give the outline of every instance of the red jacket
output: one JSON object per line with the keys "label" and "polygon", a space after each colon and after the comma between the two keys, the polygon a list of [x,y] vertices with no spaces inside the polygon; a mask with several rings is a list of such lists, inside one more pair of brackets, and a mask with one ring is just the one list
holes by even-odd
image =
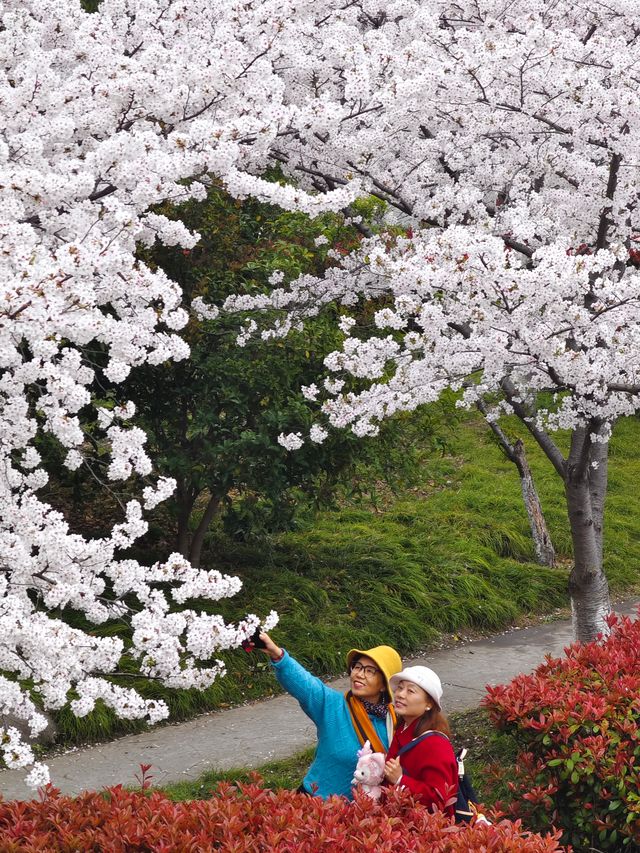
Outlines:
{"label": "red jacket", "polygon": [[[455,802],[443,809],[444,803],[457,795],[458,785],[458,765],[450,740],[438,734],[426,738],[401,756],[400,761],[403,774],[398,784],[407,788],[417,800],[429,809],[434,805],[452,816],[455,811]],[[396,731],[387,755],[387,759],[396,758],[401,748],[413,740],[417,719],[404,731],[400,725]]]}

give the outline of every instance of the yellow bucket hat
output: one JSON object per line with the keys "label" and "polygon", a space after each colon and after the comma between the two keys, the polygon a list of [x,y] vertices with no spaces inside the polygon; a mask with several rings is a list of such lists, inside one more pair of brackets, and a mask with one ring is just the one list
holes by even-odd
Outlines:
{"label": "yellow bucket hat", "polygon": [[347,670],[351,668],[354,658],[361,656],[365,656],[371,658],[382,672],[385,682],[387,691],[390,697],[393,695],[390,684],[391,676],[402,670],[402,661],[396,650],[389,646],[383,645],[366,650],[351,649],[347,655]]}

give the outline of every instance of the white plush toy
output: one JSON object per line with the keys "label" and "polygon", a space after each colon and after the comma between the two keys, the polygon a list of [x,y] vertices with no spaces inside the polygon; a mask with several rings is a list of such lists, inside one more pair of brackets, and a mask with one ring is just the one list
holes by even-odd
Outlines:
{"label": "white plush toy", "polygon": [[353,778],[351,783],[357,785],[369,796],[373,799],[378,800],[382,791],[380,784],[384,777],[385,757],[383,753],[373,753],[368,739],[362,748],[357,753],[358,759]]}

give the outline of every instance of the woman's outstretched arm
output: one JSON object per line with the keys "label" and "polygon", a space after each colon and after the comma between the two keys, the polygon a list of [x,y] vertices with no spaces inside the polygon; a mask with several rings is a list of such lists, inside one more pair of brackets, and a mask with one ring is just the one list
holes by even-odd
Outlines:
{"label": "woman's outstretched arm", "polygon": [[282,687],[298,701],[303,711],[316,723],[323,714],[327,700],[339,694],[310,673],[284,650],[275,643],[268,634],[262,632],[259,637],[265,644],[264,652],[270,657],[277,678]]}

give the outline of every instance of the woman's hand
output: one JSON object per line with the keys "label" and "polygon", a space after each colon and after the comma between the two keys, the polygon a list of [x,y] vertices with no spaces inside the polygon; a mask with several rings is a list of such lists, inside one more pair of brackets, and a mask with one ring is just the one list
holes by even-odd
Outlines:
{"label": "woman's hand", "polygon": [[272,660],[277,660],[282,657],[283,651],[280,647],[276,645],[266,632],[261,632],[259,637],[265,644],[265,648],[260,650],[269,655]]}
{"label": "woman's hand", "polygon": [[395,758],[396,759],[391,759],[386,762],[384,772],[386,780],[390,783],[395,785],[399,780],[403,774],[399,759]]}

